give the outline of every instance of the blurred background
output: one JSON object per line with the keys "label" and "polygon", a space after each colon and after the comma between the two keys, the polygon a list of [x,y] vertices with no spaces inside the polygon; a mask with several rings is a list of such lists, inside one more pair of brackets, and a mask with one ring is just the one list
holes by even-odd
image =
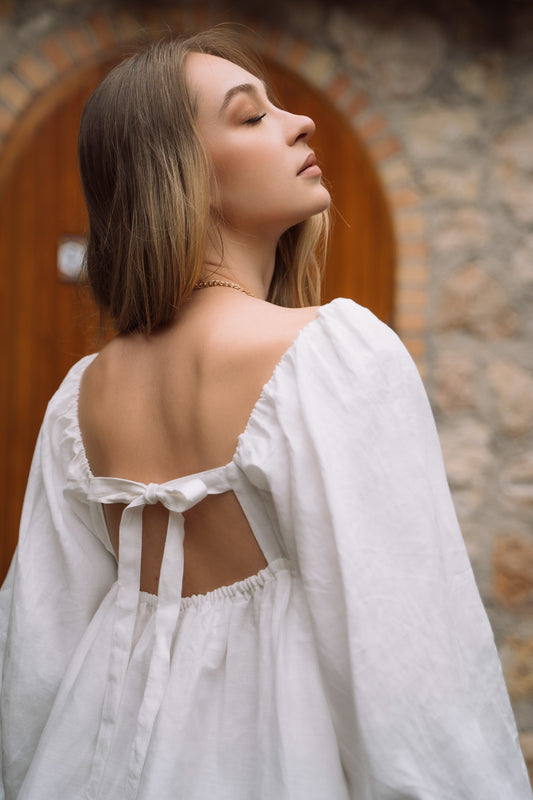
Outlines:
{"label": "blurred background", "polygon": [[343,294],[369,307],[400,334],[422,373],[437,420],[450,485],[480,590],[491,620],[531,775],[533,762],[533,2],[467,0],[386,0],[380,3],[321,0],[114,2],[59,0],[0,0],[0,512],[1,516],[0,569],[4,576],[15,545],[23,494],[33,448],[46,403],[71,364],[97,347],[109,333],[99,331],[99,317],[77,276],[86,223],[76,163],[76,140],[81,110],[92,89],[111,66],[147,42],[169,32],[191,33],[221,22],[236,22],[261,55],[283,105],[314,117],[318,129],[313,143],[334,198],[334,226],[323,300]]}

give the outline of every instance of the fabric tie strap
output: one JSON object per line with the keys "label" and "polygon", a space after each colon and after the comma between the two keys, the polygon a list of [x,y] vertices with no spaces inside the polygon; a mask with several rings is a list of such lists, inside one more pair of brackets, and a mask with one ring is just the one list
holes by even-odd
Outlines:
{"label": "fabric tie strap", "polygon": [[125,504],[119,529],[118,588],[113,636],[113,647],[103,705],[102,719],[96,745],[89,785],[88,798],[96,797],[104,773],[132,649],[139,595],[142,548],[142,519],[145,506],[160,503],[170,512],[160,573],[155,621],[155,640],[150,662],[145,690],[138,716],[138,724],[131,755],[128,788],[124,797],[132,798],[136,795],[152,731],[168,680],[172,639],[180,613],[184,560],[183,544],[184,536],[184,513],[206,497],[209,489],[200,478],[178,479],[162,484],[144,484],[122,479],[93,477],[89,484],[88,500],[106,504]]}

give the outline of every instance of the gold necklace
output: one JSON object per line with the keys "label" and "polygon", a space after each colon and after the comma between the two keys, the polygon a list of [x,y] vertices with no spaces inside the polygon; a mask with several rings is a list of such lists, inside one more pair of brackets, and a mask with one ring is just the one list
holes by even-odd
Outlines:
{"label": "gold necklace", "polygon": [[251,297],[255,297],[254,293],[242,287],[238,284],[233,282],[227,281],[223,281],[215,279],[205,281],[201,280],[195,284],[194,289],[202,289],[211,287],[216,286],[231,288],[244,293]]}

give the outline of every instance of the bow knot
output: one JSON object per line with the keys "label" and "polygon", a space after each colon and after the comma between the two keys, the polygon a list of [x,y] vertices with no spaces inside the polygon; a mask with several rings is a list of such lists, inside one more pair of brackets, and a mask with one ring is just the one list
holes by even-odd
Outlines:
{"label": "bow knot", "polygon": [[151,505],[155,504],[161,501],[160,488],[158,484],[153,483],[149,483],[146,487],[144,494],[144,499],[147,505]]}
{"label": "bow knot", "polygon": [[144,484],[122,479],[92,477],[88,498],[103,503],[124,503],[132,508],[160,503],[170,511],[182,513],[187,510],[206,497],[208,493],[208,489],[202,480],[197,478],[178,479],[161,484],[154,483]]}

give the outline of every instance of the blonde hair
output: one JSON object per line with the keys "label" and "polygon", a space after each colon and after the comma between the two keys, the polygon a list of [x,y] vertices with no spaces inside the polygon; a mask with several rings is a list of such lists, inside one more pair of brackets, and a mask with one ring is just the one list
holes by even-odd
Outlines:
{"label": "blonde hair", "polygon": [[[211,167],[197,130],[195,101],[185,81],[185,59],[189,52],[202,52],[228,59],[263,80],[263,72],[257,59],[228,31],[214,30],[192,36],[159,41],[122,62],[106,76],[87,101],[81,120],[79,140],[79,162],[89,219],[86,271],[95,300],[110,315],[118,332],[149,332],[172,321],[177,309],[190,295],[201,276],[210,220]],[[268,300],[279,305],[290,306],[314,305],[320,302],[321,279],[327,233],[327,213],[319,214],[283,233],[277,248],[275,267]]]}

